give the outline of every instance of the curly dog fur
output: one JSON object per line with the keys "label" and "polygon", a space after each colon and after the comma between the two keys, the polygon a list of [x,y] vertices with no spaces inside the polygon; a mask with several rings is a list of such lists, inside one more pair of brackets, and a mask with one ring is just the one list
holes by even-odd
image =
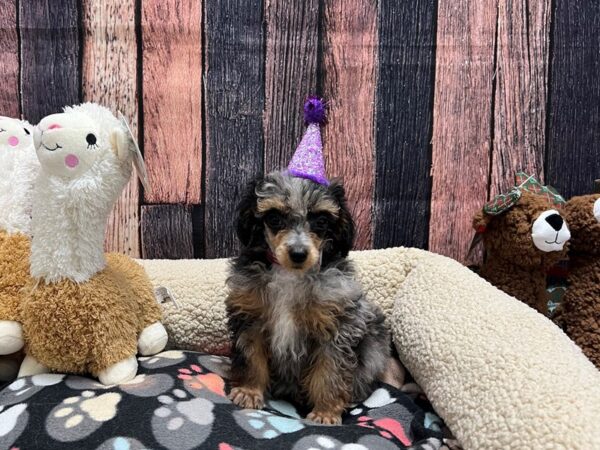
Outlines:
{"label": "curly dog fur", "polygon": [[336,424],[341,422],[341,414],[350,402],[363,400],[371,393],[373,382],[384,372],[389,357],[390,339],[381,310],[367,300],[360,285],[355,279],[352,265],[346,258],[353,244],[354,225],[347,208],[343,186],[335,181],[328,187],[278,172],[274,172],[251,183],[240,204],[237,230],[242,249],[239,256],[233,260],[227,284],[230,292],[226,301],[230,329],[234,343],[232,365],[234,385],[229,398],[240,407],[262,408],[266,390],[276,397],[285,397],[306,404],[313,409],[308,418],[319,423]]}
{"label": "curly dog fur", "polygon": [[580,346],[587,357],[600,369],[600,223],[594,214],[594,205],[600,201],[600,194],[595,194],[575,197],[569,200],[565,208],[566,215],[572,234],[569,256],[570,260],[570,267],[568,281],[569,285],[561,307],[555,321],[564,328],[566,334]]}

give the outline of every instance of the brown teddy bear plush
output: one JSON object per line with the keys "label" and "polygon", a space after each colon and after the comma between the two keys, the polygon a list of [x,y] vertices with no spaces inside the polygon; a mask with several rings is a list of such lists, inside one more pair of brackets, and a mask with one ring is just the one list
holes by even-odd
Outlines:
{"label": "brown teddy bear plush", "polygon": [[521,172],[515,175],[515,185],[508,193],[499,195],[474,215],[473,226],[477,232],[477,238],[482,240],[486,251],[486,259],[480,270],[480,275],[495,286],[527,304],[541,313],[547,314],[546,283],[546,273],[548,269],[566,257],[567,249],[565,245],[571,236],[569,230],[559,211],[565,203],[564,199],[550,188],[543,186],[533,177]]}
{"label": "brown teddy bear plush", "polygon": [[[600,193],[574,197],[567,202],[565,209],[565,215],[572,233],[572,238],[570,242],[568,288],[555,320],[557,324],[563,327],[568,336],[578,344],[589,359],[600,369]],[[596,183],[596,192],[600,192],[600,179]]]}

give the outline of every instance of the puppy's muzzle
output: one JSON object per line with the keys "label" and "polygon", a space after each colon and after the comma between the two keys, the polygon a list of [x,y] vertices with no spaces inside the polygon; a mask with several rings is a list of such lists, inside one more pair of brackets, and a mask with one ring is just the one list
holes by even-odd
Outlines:
{"label": "puppy's muzzle", "polygon": [[307,259],[308,255],[308,251],[305,247],[301,246],[294,246],[288,249],[288,254],[291,261],[296,264],[300,264],[304,263]]}

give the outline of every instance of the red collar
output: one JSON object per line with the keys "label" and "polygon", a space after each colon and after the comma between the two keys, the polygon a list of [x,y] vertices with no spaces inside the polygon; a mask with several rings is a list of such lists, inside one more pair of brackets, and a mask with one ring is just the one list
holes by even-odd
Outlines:
{"label": "red collar", "polygon": [[269,248],[267,251],[267,258],[272,265],[279,265],[279,263],[276,256],[275,255]]}

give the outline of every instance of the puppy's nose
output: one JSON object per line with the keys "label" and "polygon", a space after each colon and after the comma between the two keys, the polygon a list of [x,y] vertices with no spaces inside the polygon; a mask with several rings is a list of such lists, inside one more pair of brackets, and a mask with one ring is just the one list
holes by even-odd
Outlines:
{"label": "puppy's nose", "polygon": [[562,217],[558,214],[551,214],[545,218],[546,222],[556,231],[558,231],[562,228],[564,221]]}
{"label": "puppy's nose", "polygon": [[297,263],[302,263],[307,260],[308,253],[306,249],[302,248],[293,248],[289,249],[289,256],[292,262]]}

